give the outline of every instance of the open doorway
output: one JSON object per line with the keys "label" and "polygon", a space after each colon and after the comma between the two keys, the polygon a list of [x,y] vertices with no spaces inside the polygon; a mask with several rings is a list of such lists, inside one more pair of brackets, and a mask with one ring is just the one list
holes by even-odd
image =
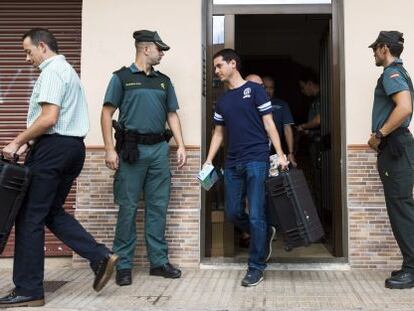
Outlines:
{"label": "open doorway", "polygon": [[[343,256],[343,246],[337,233],[342,231],[341,212],[342,202],[334,199],[342,196],[334,186],[335,174],[342,173],[335,168],[340,167],[338,158],[333,155],[332,145],[341,146],[341,139],[332,142],[331,135],[334,126],[341,126],[333,121],[338,119],[332,106],[340,104],[334,101],[332,94],[332,14],[325,12],[318,14],[251,14],[215,15],[213,25],[213,39],[212,54],[225,47],[234,48],[242,57],[242,76],[253,73],[262,76],[270,76],[275,82],[275,96],[288,103],[296,125],[306,122],[308,118],[309,108],[313,99],[303,95],[300,90],[299,79],[304,68],[311,68],[318,76],[320,85],[321,119],[320,135],[321,141],[320,151],[318,155],[318,164],[322,173],[318,183],[312,176],[312,162],[310,158],[307,137],[295,136],[295,151],[299,167],[304,170],[314,196],[319,196],[317,207],[326,235],[324,240],[309,247],[295,249],[290,252],[285,251],[281,237],[273,244],[274,252],[270,262],[323,261]],[[240,233],[225,221],[224,212],[223,184],[206,195],[206,226],[205,251],[206,257],[228,257],[227,261],[243,261],[247,256],[247,250],[240,241]],[[210,101],[207,106],[207,118],[213,114],[215,101],[224,90],[219,81],[213,78]],[[206,126],[207,143],[209,143],[212,129],[211,124]],[[224,152],[217,159],[217,165],[222,165],[224,161]]]}
{"label": "open doorway", "polygon": [[[321,123],[329,131],[329,118],[326,109],[327,101],[322,102],[323,93],[330,94],[330,82],[320,78],[322,74],[328,47],[325,38],[329,37],[331,15],[299,14],[291,15],[235,15],[235,49],[241,55],[242,63],[242,75],[255,74],[274,81],[274,94],[272,98],[286,102],[290,109],[293,119],[294,125],[305,124],[313,118],[311,108],[315,102],[319,102],[323,107]],[[328,241],[332,228],[329,197],[329,177],[326,170],[322,169],[329,159],[323,156],[321,148],[321,126],[303,133],[295,130],[296,126],[292,126],[294,134],[294,146],[293,150],[299,169],[303,170],[313,197],[314,202],[326,234],[325,239],[308,247],[293,250],[288,252],[284,250],[282,239],[276,239],[274,247],[273,260],[305,258],[332,258]],[[315,75],[320,89],[319,93],[306,96],[301,92],[299,81],[303,79],[308,79],[309,72]],[[236,239],[235,256],[247,255],[247,250],[242,247],[246,244],[242,236]],[[288,154],[288,148],[283,131],[279,131],[284,151]],[[327,175],[322,177],[322,171]]]}

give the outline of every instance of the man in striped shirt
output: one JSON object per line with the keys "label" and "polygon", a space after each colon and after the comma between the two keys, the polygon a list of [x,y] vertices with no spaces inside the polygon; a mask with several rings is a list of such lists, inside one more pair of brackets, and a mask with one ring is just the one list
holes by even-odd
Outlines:
{"label": "man in striped shirt", "polygon": [[15,226],[15,245],[13,279],[15,287],[8,295],[0,298],[0,308],[44,305],[44,290],[43,286],[44,270],[44,229],[45,225],[62,241],[81,256],[88,259],[96,275],[93,286],[97,292],[106,285],[117,262],[118,257],[102,244],[98,243],[72,216],[65,212],[63,205],[75,178],[80,174],[85,158],[85,146],[83,140],[89,129],[88,113],[84,91],[80,79],[73,68],[58,51],[57,41],[51,32],[46,29],[34,28],[23,35],[23,47],[26,54],[26,61],[41,71],[40,75],[34,86],[30,101],[27,119],[27,129],[21,133],[3,149],[3,155],[11,160],[16,154],[21,155],[29,150],[25,163],[32,173],[31,185],[27,193],[25,201],[18,214]]}
{"label": "man in striped shirt", "polygon": [[[284,170],[288,164],[281,148],[279,136],[272,115],[272,107],[263,87],[256,83],[244,80],[240,74],[240,59],[237,53],[231,49],[224,49],[213,55],[215,72],[221,81],[225,83],[229,90],[216,103],[214,118],[215,128],[207,158],[205,164],[211,164],[224,138],[225,128],[227,136],[227,155],[224,175],[226,192],[225,197],[226,202],[225,207],[227,217],[243,231],[249,233],[251,237],[249,253],[248,271],[242,282],[242,286],[255,286],[263,280],[263,272],[266,267],[265,260],[268,254],[270,245],[275,233],[274,228],[267,227],[265,208],[265,180],[268,175],[269,167],[269,158],[268,137],[270,138],[280,159],[281,166]],[[242,202],[247,194],[249,214],[245,212]]]}

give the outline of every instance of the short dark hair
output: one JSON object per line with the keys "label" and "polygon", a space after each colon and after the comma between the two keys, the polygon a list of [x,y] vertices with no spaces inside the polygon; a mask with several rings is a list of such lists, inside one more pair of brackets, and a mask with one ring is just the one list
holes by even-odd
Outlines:
{"label": "short dark hair", "polygon": [[44,42],[53,52],[58,53],[58,44],[56,39],[54,35],[48,29],[44,28],[33,28],[25,33],[22,37],[22,41],[23,40],[27,37],[29,37],[34,45],[38,46],[40,42]]}
{"label": "short dark hair", "polygon": [[379,47],[387,46],[389,50],[391,55],[394,57],[395,57],[399,58],[402,53],[404,49],[404,46],[399,44],[385,43],[380,43],[376,46]]}
{"label": "short dark hair", "polygon": [[319,85],[319,77],[313,69],[309,67],[304,67],[301,71],[299,78],[300,81],[307,83],[307,82],[311,82]]}
{"label": "short dark hair", "polygon": [[228,49],[223,49],[214,54],[213,59],[213,60],[216,58],[221,56],[225,62],[229,63],[232,59],[233,60],[236,62],[236,67],[238,71],[241,71],[241,61],[240,57],[236,51],[232,49],[230,49],[226,48]]}

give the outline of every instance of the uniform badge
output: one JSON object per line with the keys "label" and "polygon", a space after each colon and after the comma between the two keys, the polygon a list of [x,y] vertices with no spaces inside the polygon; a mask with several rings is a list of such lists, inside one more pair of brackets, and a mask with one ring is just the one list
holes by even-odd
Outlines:
{"label": "uniform badge", "polygon": [[249,87],[245,89],[244,88],[243,95],[243,99],[248,98],[252,97],[251,96],[251,88]]}
{"label": "uniform badge", "polygon": [[162,89],[165,89],[165,85],[166,84],[162,83],[160,85]]}
{"label": "uniform badge", "polygon": [[390,75],[390,77],[391,79],[396,78],[400,76],[399,73],[394,73]]}

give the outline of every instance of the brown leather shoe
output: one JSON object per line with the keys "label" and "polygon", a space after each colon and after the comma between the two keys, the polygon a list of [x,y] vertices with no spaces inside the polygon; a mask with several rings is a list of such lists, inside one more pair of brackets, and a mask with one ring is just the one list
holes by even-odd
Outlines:
{"label": "brown leather shoe", "polygon": [[113,270],[117,263],[119,258],[118,255],[114,254],[115,253],[110,253],[103,259],[99,262],[95,270],[94,269],[95,275],[95,279],[93,285],[94,290],[96,291],[100,291],[107,283],[111,277]]}
{"label": "brown leather shoe", "polygon": [[40,297],[28,296],[17,295],[14,289],[9,294],[0,298],[0,308],[4,308],[25,307],[36,307],[43,306],[45,305],[45,301],[43,296]]}

